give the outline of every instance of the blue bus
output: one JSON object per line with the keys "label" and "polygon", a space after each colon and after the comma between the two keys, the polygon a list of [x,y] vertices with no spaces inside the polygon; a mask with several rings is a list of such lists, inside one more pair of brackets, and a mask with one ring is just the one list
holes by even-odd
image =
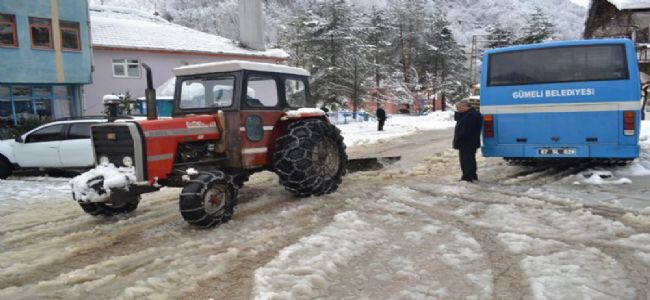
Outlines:
{"label": "blue bus", "polygon": [[634,43],[626,39],[566,41],[517,46],[488,50],[484,54],[481,78],[481,101],[480,110],[484,117],[482,154],[486,157],[501,157],[512,160],[529,159],[562,159],[569,158],[580,159],[589,158],[598,159],[631,160],[639,156],[639,137],[641,106],[640,80]]}

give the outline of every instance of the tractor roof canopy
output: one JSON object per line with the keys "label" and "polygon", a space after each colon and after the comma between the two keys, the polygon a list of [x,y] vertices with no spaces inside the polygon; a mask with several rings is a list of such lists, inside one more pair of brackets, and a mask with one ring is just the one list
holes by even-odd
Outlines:
{"label": "tractor roof canopy", "polygon": [[267,63],[254,62],[248,61],[232,60],[230,61],[226,61],[191,65],[175,68],[173,71],[176,76],[187,76],[201,74],[228,72],[233,72],[235,71],[246,70],[268,72],[288,74],[303,76],[309,76],[310,74],[306,69],[291,67],[283,65]]}

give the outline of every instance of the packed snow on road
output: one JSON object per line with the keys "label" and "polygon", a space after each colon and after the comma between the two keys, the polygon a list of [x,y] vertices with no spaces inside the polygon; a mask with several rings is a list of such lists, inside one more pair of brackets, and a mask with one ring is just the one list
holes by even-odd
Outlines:
{"label": "packed snow on road", "polygon": [[606,167],[588,164],[561,166],[511,166],[499,159],[479,158],[479,183],[461,183],[456,153],[450,149],[453,121],[449,111],[420,117],[396,116],[388,119],[384,132],[377,132],[375,121],[340,125],[351,156],[402,155],[402,160],[381,170],[348,174],[337,192],[320,197],[296,198],[277,184],[277,177],[268,171],[254,175],[240,191],[240,201],[230,222],[209,230],[199,230],[188,225],[178,213],[178,188],[166,188],[144,196],[137,211],[120,217],[96,218],[86,215],[72,199],[69,178],[15,177],[0,182],[0,299],[149,299],[172,298],[207,299],[518,299],[648,299],[650,295],[650,215],[650,122],[644,120],[641,135],[642,157],[625,167]]}

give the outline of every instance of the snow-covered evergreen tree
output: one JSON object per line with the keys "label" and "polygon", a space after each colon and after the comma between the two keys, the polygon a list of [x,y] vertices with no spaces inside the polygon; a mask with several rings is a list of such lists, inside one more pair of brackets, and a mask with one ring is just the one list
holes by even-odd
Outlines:
{"label": "snow-covered evergreen tree", "polygon": [[488,39],[489,41],[487,47],[490,48],[496,48],[508,46],[516,44],[516,39],[514,34],[511,29],[508,28],[497,23],[488,27],[486,30],[488,33]]}
{"label": "snow-covered evergreen tree", "polygon": [[420,83],[429,94],[441,92],[447,96],[453,98],[458,98],[462,96],[465,85],[463,83],[466,79],[465,54],[461,47],[455,40],[449,27],[449,24],[442,14],[434,14],[431,24],[425,33],[422,47],[417,63],[417,67],[422,75],[420,78]]}
{"label": "snow-covered evergreen tree", "polygon": [[389,40],[393,29],[391,26],[385,10],[377,7],[373,6],[370,12],[362,15],[361,27],[365,42],[370,48],[370,58],[369,60],[372,64],[373,79],[375,88],[380,88],[382,84],[382,80],[386,78],[392,58],[390,50],[392,44]]}
{"label": "snow-covered evergreen tree", "polygon": [[523,29],[523,33],[521,38],[518,41],[519,44],[525,44],[540,43],[547,40],[551,39],[555,32],[555,25],[551,22],[549,20],[548,16],[544,13],[540,7],[535,7],[535,11],[530,15],[530,18],[527,24]]}
{"label": "snow-covered evergreen tree", "polygon": [[365,94],[371,66],[368,60],[371,48],[363,40],[363,26],[358,26],[353,21],[360,17],[349,0],[328,0],[312,3],[305,15],[298,16],[290,23],[291,31],[295,34],[295,38],[291,43],[291,49],[294,55],[293,62],[310,70],[312,77],[311,93],[316,101],[324,104],[333,103],[339,104],[346,100],[350,101],[355,112]]}

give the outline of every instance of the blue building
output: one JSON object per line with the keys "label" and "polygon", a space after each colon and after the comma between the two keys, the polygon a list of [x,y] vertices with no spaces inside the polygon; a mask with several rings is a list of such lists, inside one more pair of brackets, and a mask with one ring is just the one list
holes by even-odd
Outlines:
{"label": "blue building", "polygon": [[51,119],[82,115],[81,96],[82,86],[91,82],[91,66],[92,57],[89,24],[88,0],[0,0],[0,122],[20,125],[31,120],[46,121]]}

